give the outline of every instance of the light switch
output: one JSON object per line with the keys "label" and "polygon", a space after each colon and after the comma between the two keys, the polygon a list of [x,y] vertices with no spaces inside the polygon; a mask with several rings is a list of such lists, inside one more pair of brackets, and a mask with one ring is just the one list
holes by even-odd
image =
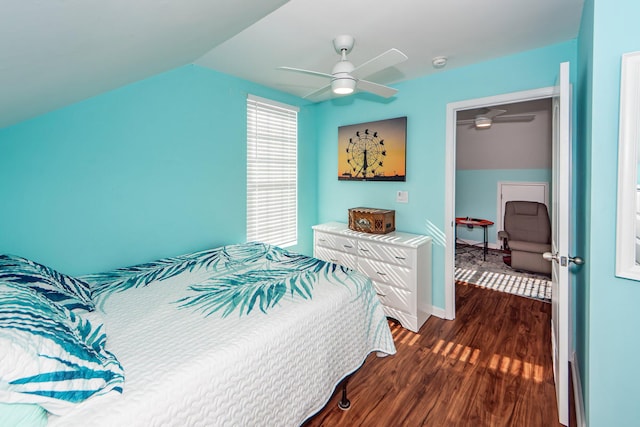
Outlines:
{"label": "light switch", "polygon": [[401,203],[408,203],[408,191],[397,191],[396,196],[396,202]]}

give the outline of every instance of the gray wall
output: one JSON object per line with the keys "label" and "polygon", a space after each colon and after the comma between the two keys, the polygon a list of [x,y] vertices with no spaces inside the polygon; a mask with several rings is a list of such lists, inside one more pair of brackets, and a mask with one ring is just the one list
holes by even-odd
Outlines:
{"label": "gray wall", "polygon": [[551,124],[550,99],[546,99],[517,104],[502,107],[508,110],[504,115],[524,114],[535,114],[534,120],[529,122],[495,122],[489,129],[476,129],[472,125],[457,125],[457,139],[456,166],[457,170],[506,169],[551,169]]}

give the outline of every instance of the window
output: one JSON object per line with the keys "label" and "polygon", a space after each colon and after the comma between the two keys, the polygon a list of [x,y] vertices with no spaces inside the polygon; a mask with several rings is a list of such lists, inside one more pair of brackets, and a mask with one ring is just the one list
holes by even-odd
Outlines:
{"label": "window", "polygon": [[283,247],[297,245],[297,108],[249,95],[247,102],[247,240],[264,242]]}

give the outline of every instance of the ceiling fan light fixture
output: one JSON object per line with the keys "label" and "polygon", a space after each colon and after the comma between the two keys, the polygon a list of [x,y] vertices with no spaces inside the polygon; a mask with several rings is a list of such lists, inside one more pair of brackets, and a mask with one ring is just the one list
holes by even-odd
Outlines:
{"label": "ceiling fan light fixture", "polygon": [[349,76],[350,77],[344,77],[334,78],[331,83],[332,92],[339,95],[347,95],[353,93],[355,89],[356,83],[355,79]]}
{"label": "ceiling fan light fixture", "polygon": [[487,117],[483,117],[481,116],[475,118],[475,127],[481,129],[483,129],[490,128],[492,124],[492,119]]}

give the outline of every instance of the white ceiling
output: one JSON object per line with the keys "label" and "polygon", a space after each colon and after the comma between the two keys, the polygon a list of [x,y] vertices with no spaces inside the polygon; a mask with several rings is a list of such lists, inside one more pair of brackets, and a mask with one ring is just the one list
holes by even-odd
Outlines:
{"label": "white ceiling", "polygon": [[493,58],[569,40],[577,36],[584,0],[458,0],[454,1],[430,0],[261,0],[248,1],[201,0],[2,0],[0,19],[0,128],[185,64],[194,63],[296,95],[302,96],[327,83],[321,78],[278,70],[279,65],[329,72],[338,59],[331,40],[340,33],[355,36],[355,46],[349,58],[356,66],[391,48],[397,48],[409,57],[408,61],[367,78],[382,84],[391,84],[437,72],[431,65],[432,57],[443,55],[450,58],[445,70]]}
{"label": "white ceiling", "polygon": [[235,1],[223,0],[0,0],[0,128],[144,78],[190,63],[288,1],[285,0]]}

